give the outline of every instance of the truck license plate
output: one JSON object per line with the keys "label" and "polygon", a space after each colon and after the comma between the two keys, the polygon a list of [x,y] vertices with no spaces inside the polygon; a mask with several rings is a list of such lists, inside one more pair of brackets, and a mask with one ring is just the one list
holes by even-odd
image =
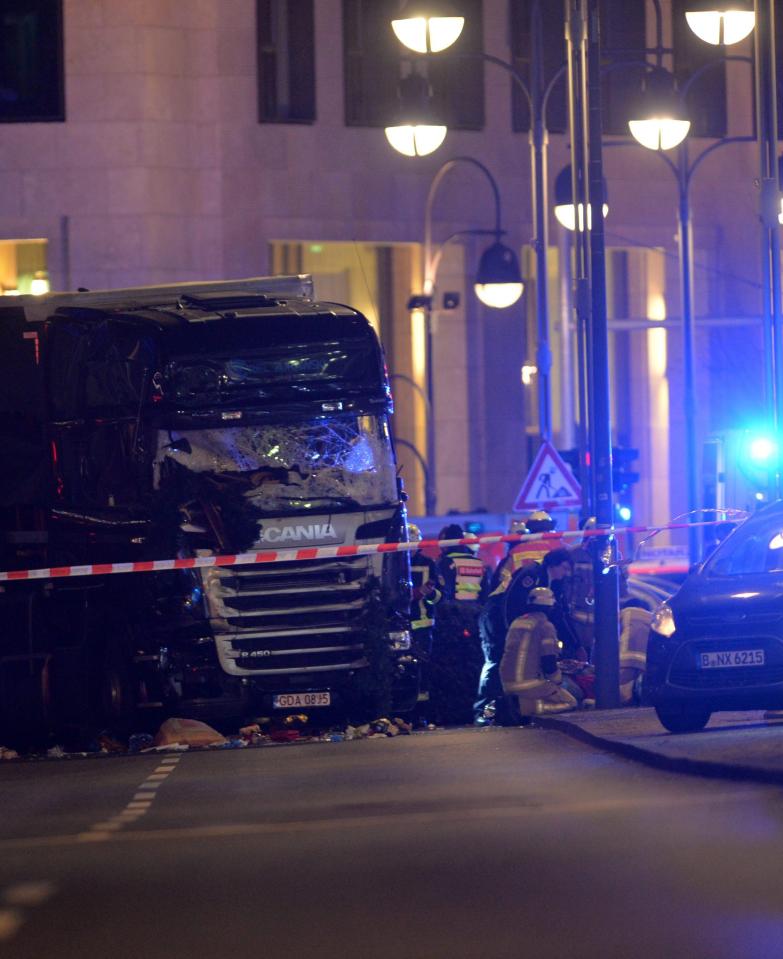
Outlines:
{"label": "truck license plate", "polygon": [[273,696],[273,708],[278,709],[303,708],[323,707],[331,705],[331,694],[327,691],[314,692],[291,694],[281,694]]}
{"label": "truck license plate", "polygon": [[699,665],[701,669],[714,668],[752,666],[759,666],[765,664],[765,655],[764,650],[758,649],[743,650],[703,652],[699,654]]}

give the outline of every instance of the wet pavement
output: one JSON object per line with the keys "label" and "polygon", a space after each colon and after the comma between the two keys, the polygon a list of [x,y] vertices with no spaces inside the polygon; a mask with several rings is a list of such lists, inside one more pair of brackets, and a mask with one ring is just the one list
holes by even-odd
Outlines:
{"label": "wet pavement", "polygon": [[596,710],[536,719],[536,724],[544,728],[555,729],[584,742],[662,769],[722,777],[754,779],[763,782],[783,783],[783,712],[778,720],[765,719],[764,710],[714,713],[705,729],[696,733],[672,734],[663,728],[652,708],[622,708],[614,710]]}

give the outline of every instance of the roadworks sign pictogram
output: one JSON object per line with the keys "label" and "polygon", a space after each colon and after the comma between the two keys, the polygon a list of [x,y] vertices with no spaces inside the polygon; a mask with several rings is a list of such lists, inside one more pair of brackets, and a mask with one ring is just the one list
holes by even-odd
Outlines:
{"label": "roadworks sign pictogram", "polygon": [[527,510],[564,508],[580,506],[582,501],[581,487],[559,454],[549,442],[544,442],[540,447],[516,500],[513,507],[513,512],[522,512]]}

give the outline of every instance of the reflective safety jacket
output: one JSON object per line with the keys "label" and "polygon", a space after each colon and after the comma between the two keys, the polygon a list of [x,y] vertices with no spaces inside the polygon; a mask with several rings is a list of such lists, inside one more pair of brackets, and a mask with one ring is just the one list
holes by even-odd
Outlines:
{"label": "reflective safety jacket", "polygon": [[[412,629],[423,629],[432,627],[434,623],[434,607],[443,595],[437,588],[438,575],[435,561],[418,549],[411,558],[411,570],[413,591],[411,607]],[[429,582],[434,588],[430,591],[424,591]]]}
{"label": "reflective safety jacket", "polygon": [[492,581],[492,594],[503,593],[508,587],[514,574],[524,566],[533,563],[540,563],[548,553],[565,545],[561,538],[549,538],[545,540],[520,542],[514,545],[497,567]]}
{"label": "reflective safety jacket", "polygon": [[647,642],[652,615],[649,610],[633,606],[620,609],[619,665],[620,669],[620,702],[625,705],[633,699],[633,684],[637,677],[645,671]]}
{"label": "reflective safety jacket", "polygon": [[558,683],[561,677],[557,663],[558,647],[557,632],[545,613],[533,609],[514,619],[508,631],[500,667],[500,674],[504,692],[535,696],[548,682]]}
{"label": "reflective safety jacket", "polygon": [[466,547],[457,546],[448,550],[438,564],[440,584],[445,598],[465,602],[483,602],[487,595],[489,574],[486,565]]}

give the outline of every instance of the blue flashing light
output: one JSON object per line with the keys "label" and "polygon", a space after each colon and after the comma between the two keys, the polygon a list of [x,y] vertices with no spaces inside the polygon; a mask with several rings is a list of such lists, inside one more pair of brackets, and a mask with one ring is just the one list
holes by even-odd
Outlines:
{"label": "blue flashing light", "polygon": [[764,466],[769,465],[777,454],[777,446],[773,439],[766,436],[757,436],[750,440],[748,448],[748,453],[750,458],[753,463],[759,466]]}
{"label": "blue flashing light", "polygon": [[618,506],[617,512],[619,519],[624,522],[629,522],[632,517],[632,512],[630,507],[624,505]]}

